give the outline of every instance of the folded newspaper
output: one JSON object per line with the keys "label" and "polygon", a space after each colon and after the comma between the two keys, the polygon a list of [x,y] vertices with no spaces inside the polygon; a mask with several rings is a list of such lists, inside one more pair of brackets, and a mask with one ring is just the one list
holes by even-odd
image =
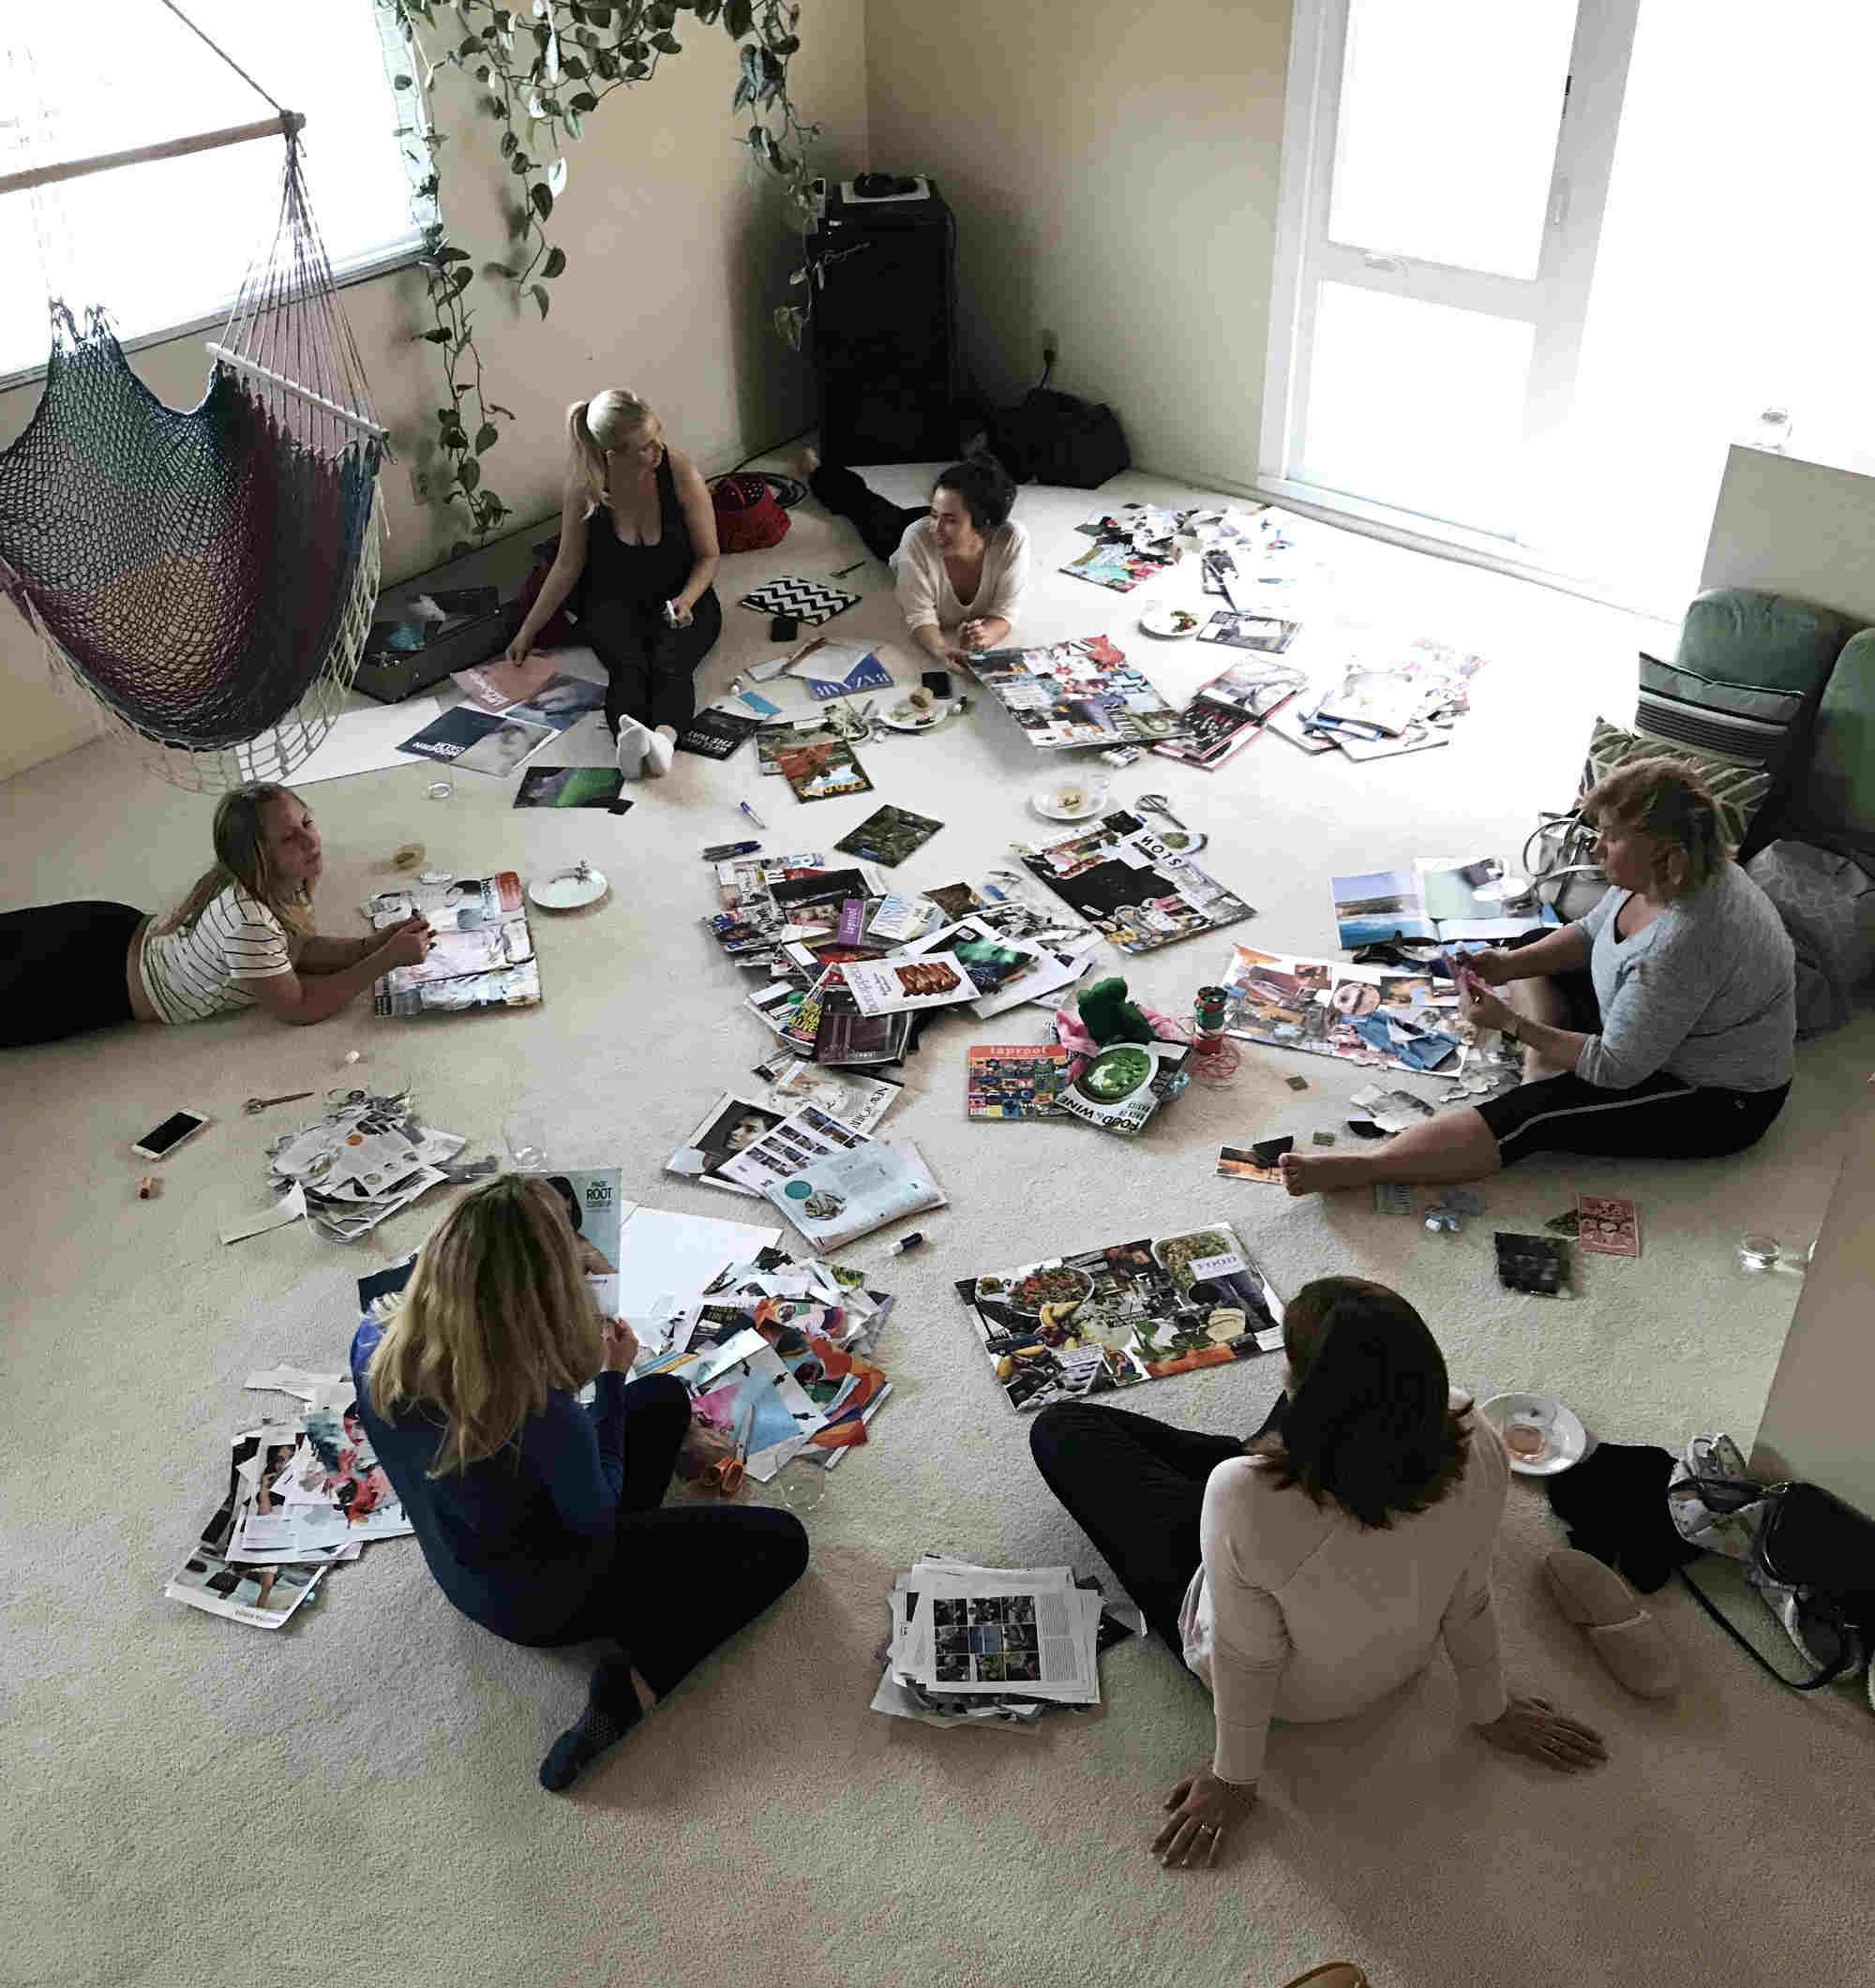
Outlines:
{"label": "folded newspaper", "polygon": [[1100,1702],[1097,1654],[1103,1602],[1099,1590],[1080,1587],[1071,1568],[998,1569],[927,1553],[894,1583],[886,1669],[870,1709],[940,1726],[977,1722],[1032,1725],[1050,1705],[1088,1705]]}
{"label": "folded newspaper", "polygon": [[421,1124],[411,1112],[408,1093],[382,1097],[358,1093],[316,1123],[283,1136],[268,1150],[268,1185],[278,1194],[287,1194],[296,1186],[304,1190],[308,1219],[335,1238],[350,1242],[447,1177],[441,1168],[465,1146],[465,1138]]}

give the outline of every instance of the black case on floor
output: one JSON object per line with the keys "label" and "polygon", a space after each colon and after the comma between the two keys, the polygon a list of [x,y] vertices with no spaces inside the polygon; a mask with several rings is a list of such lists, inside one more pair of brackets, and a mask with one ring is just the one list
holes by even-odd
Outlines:
{"label": "black case on floor", "polygon": [[362,659],[354,680],[356,690],[382,703],[400,702],[455,672],[491,661],[502,654],[518,629],[522,614],[518,604],[507,604],[492,614],[467,623],[429,642],[422,650]]}

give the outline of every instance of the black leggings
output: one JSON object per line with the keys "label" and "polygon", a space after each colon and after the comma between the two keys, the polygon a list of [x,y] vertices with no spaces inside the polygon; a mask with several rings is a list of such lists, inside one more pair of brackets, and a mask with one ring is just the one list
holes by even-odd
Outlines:
{"label": "black leggings", "polygon": [[126,979],[129,941],[144,914],[133,907],[111,902],[86,900],[0,914],[0,1047],[12,1048],[49,1042],[134,1019]]}
{"label": "black leggings", "polygon": [[871,489],[857,473],[845,468],[824,465],[813,471],[808,480],[811,494],[830,511],[853,522],[869,552],[881,562],[888,562],[897,549],[907,528],[930,515],[928,503],[907,508],[896,505]]}
{"label": "black leggings", "polygon": [[605,707],[606,723],[615,735],[624,715],[652,729],[666,725],[682,733],[696,712],[694,672],[720,636],[723,612],[713,587],[695,601],[689,624],[673,629],[664,620],[664,601],[638,602],[609,596],[587,603],[576,626],[577,638],[589,642],[607,668],[609,685]]}
{"label": "black leggings", "polygon": [[[1245,1453],[1242,1440],[1186,1431],[1132,1413],[1088,1402],[1058,1402],[1038,1410],[1031,1430],[1031,1454],[1049,1488],[1090,1539],[1161,1637],[1184,1660],[1179,1618],[1191,1579],[1201,1563],[1199,1527],[1207,1481],[1218,1464]],[[1281,1396],[1257,1435],[1281,1426],[1287,1395]]]}
{"label": "black leggings", "polygon": [[1601,1089],[1571,1071],[1522,1084],[1475,1107],[1496,1140],[1503,1165],[1543,1151],[1632,1158],[1701,1158],[1729,1156],[1755,1143],[1770,1127],[1789,1096],[1789,1083],[1769,1091],[1752,1093],[1693,1084],[1663,1071],[1627,1090]]}
{"label": "black leggings", "polygon": [[680,1444],[693,1419],[689,1396],[681,1381],[653,1375],[624,1389],[624,1477],[618,1508],[613,1575],[556,1643],[606,1637],[617,1642],[660,1699],[725,1640],[761,1613],[802,1575],[809,1560],[806,1532],[792,1513],[761,1508],[700,1503],[660,1509]]}

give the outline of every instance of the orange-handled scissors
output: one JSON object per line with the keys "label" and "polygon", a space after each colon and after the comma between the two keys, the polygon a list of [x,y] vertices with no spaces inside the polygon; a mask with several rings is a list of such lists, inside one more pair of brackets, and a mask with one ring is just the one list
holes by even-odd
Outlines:
{"label": "orange-handled scissors", "polygon": [[727,1499],[734,1497],[744,1481],[748,1441],[756,1405],[752,1383],[748,1383],[749,1399],[741,1420],[733,1454],[714,1460],[699,1473],[699,1484]]}

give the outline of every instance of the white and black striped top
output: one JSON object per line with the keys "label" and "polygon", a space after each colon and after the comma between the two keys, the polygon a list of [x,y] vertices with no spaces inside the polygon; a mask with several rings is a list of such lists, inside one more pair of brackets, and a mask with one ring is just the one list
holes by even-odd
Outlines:
{"label": "white and black striped top", "polygon": [[248,891],[232,883],[209,902],[195,923],[186,931],[147,932],[142,950],[142,975],[152,1002],[164,1023],[179,1024],[252,1004],[254,997],[244,983],[293,971],[286,933],[277,917]]}

